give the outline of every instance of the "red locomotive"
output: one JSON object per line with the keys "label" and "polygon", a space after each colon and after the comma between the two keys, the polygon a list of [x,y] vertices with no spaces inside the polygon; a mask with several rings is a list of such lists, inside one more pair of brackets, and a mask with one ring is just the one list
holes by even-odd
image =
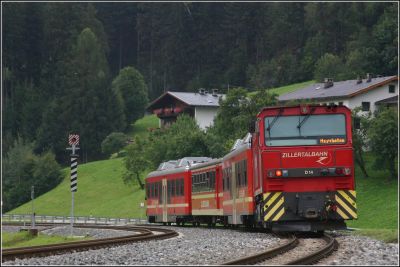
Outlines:
{"label": "red locomotive", "polygon": [[279,231],[322,231],[328,229],[341,229],[346,227],[344,221],[357,218],[351,124],[351,112],[347,107],[339,106],[302,105],[290,107],[278,107],[264,108],[257,116],[254,127],[244,139],[236,142],[232,151],[220,159],[198,158],[188,158],[182,159],[186,164],[178,164],[150,173],[146,180],[147,192],[147,215],[150,222],[180,223],[190,222],[194,224],[204,223],[213,224],[257,226]]}

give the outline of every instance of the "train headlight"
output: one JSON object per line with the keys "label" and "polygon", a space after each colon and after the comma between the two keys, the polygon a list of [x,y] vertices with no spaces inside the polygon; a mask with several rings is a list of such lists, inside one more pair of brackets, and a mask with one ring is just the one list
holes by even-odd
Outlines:
{"label": "train headlight", "polygon": [[282,171],[280,170],[276,170],[275,172],[275,176],[279,177],[282,176]]}
{"label": "train headlight", "polygon": [[350,175],[351,173],[351,168],[344,168],[344,174],[346,175]]}

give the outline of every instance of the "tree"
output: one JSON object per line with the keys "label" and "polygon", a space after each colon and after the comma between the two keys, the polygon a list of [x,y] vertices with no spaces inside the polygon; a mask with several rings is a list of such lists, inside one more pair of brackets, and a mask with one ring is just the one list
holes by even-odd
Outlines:
{"label": "tree", "polygon": [[124,159],[126,171],[123,177],[124,184],[132,182],[134,178],[140,186],[143,191],[144,185],[140,178],[140,174],[148,168],[149,164],[148,160],[145,157],[146,143],[147,142],[136,136],[133,143],[129,145],[126,149],[127,153],[125,159]]}
{"label": "tree", "polygon": [[376,117],[372,119],[370,128],[368,134],[370,141],[369,143],[372,151],[375,155],[375,167],[379,169],[389,169],[391,178],[395,179],[397,178],[396,163],[396,158],[398,155],[398,115],[397,111],[391,108],[385,108],[378,113]]}
{"label": "tree", "polygon": [[85,28],[78,37],[73,56],[72,62],[68,69],[70,94],[65,97],[66,108],[64,112],[66,121],[70,122],[66,130],[65,134],[73,132],[79,133],[81,137],[81,152],[86,160],[100,158],[101,143],[107,135],[113,131],[118,131],[122,130],[124,125],[122,119],[119,115],[123,115],[117,109],[112,112],[117,100],[116,96],[112,91],[110,85],[110,78],[108,65],[102,45],[98,41],[96,36],[90,28]]}
{"label": "tree", "polygon": [[140,118],[142,118],[144,114],[145,108],[148,103],[147,87],[143,77],[135,68],[131,67],[124,67],[120,72],[118,76],[113,80],[112,84],[112,88],[113,92],[121,98],[123,102],[123,109],[125,114],[126,120],[126,125],[130,125]]}
{"label": "tree", "polygon": [[314,79],[319,82],[323,82],[325,77],[326,78],[332,78],[337,81],[341,81],[346,73],[346,69],[345,66],[342,61],[339,57],[329,53],[327,53],[323,56],[317,61],[314,73]]}
{"label": "tree", "polygon": [[4,211],[8,211],[30,200],[30,196],[31,186],[35,186],[36,195],[39,196],[56,186],[62,179],[61,167],[55,160],[54,154],[47,152],[40,156],[33,154],[33,144],[25,142],[22,138],[19,137],[15,140],[13,145],[5,156],[3,164],[3,189]]}
{"label": "tree", "polygon": [[128,138],[124,133],[118,132],[113,132],[106,137],[101,144],[102,152],[107,155],[111,155],[113,153],[117,152],[122,149],[126,145]]}
{"label": "tree", "polygon": [[354,156],[356,163],[360,168],[366,178],[370,177],[367,172],[364,157],[365,151],[368,145],[368,138],[367,133],[370,127],[371,114],[369,113],[365,116],[360,114],[361,109],[362,108],[358,107],[352,110],[353,126],[353,140]]}

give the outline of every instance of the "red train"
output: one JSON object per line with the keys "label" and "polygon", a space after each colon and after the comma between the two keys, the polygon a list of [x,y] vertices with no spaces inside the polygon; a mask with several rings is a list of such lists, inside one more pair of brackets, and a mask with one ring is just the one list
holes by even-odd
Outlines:
{"label": "red train", "polygon": [[150,173],[146,179],[147,213],[149,222],[177,223],[178,225],[186,223],[200,224],[205,223],[212,225],[219,223],[226,225],[245,225],[249,227],[261,227],[279,231],[321,231],[329,229],[342,229],[346,227],[344,220],[357,219],[357,213],[352,142],[351,111],[345,106],[299,105],[290,107],[277,107],[265,108],[260,111],[250,132],[243,140],[238,140],[229,154],[220,159],[200,158],[184,158],[177,162],[162,163],[158,170]]}

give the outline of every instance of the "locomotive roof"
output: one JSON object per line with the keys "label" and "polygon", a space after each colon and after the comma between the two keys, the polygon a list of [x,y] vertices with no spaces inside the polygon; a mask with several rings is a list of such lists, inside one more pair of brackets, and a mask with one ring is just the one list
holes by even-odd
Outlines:
{"label": "locomotive roof", "polygon": [[[265,107],[261,109],[257,116],[261,114],[263,111],[267,110],[271,110],[283,108],[285,109],[292,108],[300,108],[300,107],[305,105],[309,107],[329,107],[329,105],[321,104],[317,104],[313,103],[315,104],[306,104],[288,105],[289,106],[281,105],[271,106]],[[344,108],[348,110],[350,110],[347,106],[341,105],[335,105],[336,108]]]}

